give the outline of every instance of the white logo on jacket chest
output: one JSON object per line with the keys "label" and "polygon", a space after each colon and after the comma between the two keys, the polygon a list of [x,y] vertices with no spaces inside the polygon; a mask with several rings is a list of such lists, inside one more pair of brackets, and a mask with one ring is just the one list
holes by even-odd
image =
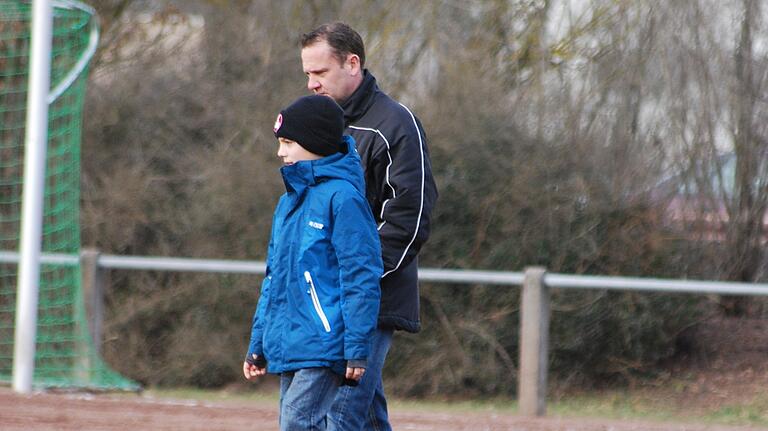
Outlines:
{"label": "white logo on jacket chest", "polygon": [[322,230],[324,227],[325,226],[321,223],[320,223],[313,221],[309,221],[308,225],[314,228]]}

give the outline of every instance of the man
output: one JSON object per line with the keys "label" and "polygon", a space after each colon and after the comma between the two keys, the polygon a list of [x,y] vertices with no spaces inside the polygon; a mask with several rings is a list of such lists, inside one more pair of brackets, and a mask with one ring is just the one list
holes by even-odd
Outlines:
{"label": "man", "polygon": [[420,122],[408,108],[396,102],[378,88],[374,76],[364,68],[365,60],[364,44],[358,33],[344,23],[323,24],[301,38],[302,67],[308,79],[307,88],[314,93],[331,97],[344,109],[346,132],[354,137],[360,155],[366,183],[366,196],[375,217],[381,242],[384,271],[381,282],[381,301],[377,328],[372,341],[366,372],[357,387],[344,387],[339,391],[328,418],[328,430],[390,430],[381,373],[391,342],[394,329],[415,333],[420,330],[417,272],[417,254],[429,235],[430,214],[437,197],[425,136]]}

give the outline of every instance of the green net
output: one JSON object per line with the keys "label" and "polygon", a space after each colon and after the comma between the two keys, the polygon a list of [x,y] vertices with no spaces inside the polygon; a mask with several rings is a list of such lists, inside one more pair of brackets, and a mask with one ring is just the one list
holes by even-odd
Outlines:
{"label": "green net", "polygon": [[[52,93],[56,98],[49,106],[45,200],[42,253],[61,253],[77,256],[80,248],[79,203],[81,116],[86,83],[88,54],[97,36],[95,18],[90,8],[76,1],[54,1],[54,21],[52,46],[51,81]],[[40,271],[39,299],[34,383],[35,387],[72,387],[102,389],[137,389],[137,384],[112,371],[100,358],[90,336],[81,289],[81,270],[77,263],[63,264],[42,264]],[[31,3],[18,0],[0,0],[0,252],[17,252],[19,246],[27,88],[29,65],[31,18]],[[17,278],[17,263],[0,260],[0,382],[10,382],[12,374]]]}

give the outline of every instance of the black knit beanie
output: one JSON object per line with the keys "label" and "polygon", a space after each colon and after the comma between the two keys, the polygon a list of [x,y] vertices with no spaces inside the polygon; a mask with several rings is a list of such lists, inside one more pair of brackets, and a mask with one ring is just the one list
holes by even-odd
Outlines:
{"label": "black knit beanie", "polygon": [[292,140],[296,142],[309,152],[322,156],[328,156],[338,152],[345,152],[342,143],[342,138],[344,130],[344,117],[342,108],[330,97],[317,95],[312,95],[299,98],[280,112],[274,125],[274,131],[275,137],[280,137]]}

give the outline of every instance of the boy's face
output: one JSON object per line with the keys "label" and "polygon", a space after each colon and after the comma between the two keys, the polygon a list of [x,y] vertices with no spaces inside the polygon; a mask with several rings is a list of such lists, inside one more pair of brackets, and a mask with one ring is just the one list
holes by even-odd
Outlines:
{"label": "boy's face", "polygon": [[288,166],[300,161],[315,160],[322,158],[322,156],[309,152],[296,142],[295,141],[280,137],[278,138],[279,146],[277,156],[281,158],[284,165]]}

